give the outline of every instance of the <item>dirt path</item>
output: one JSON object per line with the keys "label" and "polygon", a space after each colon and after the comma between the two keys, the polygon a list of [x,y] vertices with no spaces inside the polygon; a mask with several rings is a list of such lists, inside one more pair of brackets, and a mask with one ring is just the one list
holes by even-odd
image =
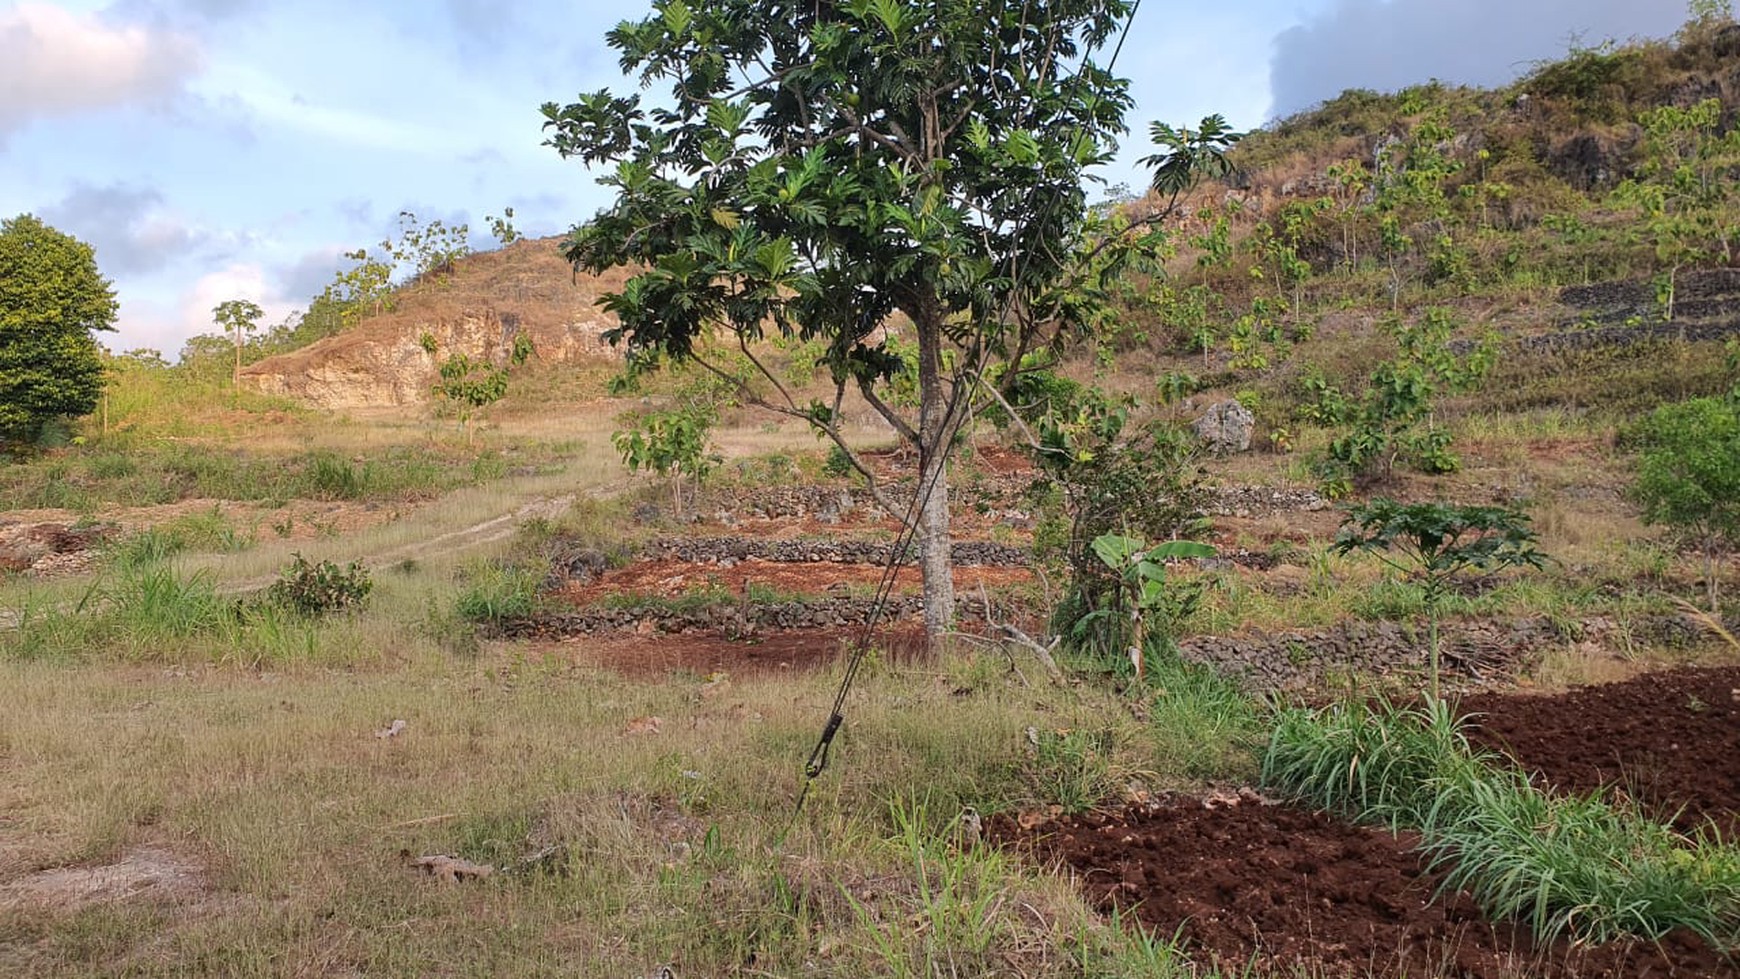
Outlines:
{"label": "dirt path", "polygon": [[[427,539],[414,541],[370,555],[360,562],[373,570],[406,561],[424,562],[439,557],[447,557],[478,547],[508,539],[527,521],[533,519],[554,519],[567,510],[578,499],[574,493],[561,496],[535,499],[507,513],[455,530],[442,533]],[[274,574],[229,582],[218,589],[221,595],[245,594],[268,587],[278,577]],[[607,491],[599,490],[596,495],[607,495]]]}

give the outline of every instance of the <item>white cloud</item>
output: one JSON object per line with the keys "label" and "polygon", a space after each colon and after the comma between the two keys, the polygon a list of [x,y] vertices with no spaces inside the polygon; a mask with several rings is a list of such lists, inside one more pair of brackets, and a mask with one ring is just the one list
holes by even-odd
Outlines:
{"label": "white cloud", "polygon": [[218,304],[233,299],[252,300],[266,312],[259,325],[266,328],[281,322],[300,305],[285,295],[262,266],[252,263],[234,263],[202,276],[178,294],[136,291],[129,295],[123,290],[115,337],[103,340],[113,350],[144,348],[159,350],[173,361],[189,336],[219,332],[211,312]]}
{"label": "white cloud", "polygon": [[355,147],[427,155],[459,153],[463,148],[460,131],[419,124],[371,112],[316,101],[295,92],[264,71],[235,64],[221,64],[199,82],[198,91],[214,104],[230,104],[241,108],[251,120]]}
{"label": "white cloud", "polygon": [[1447,82],[1481,85],[1503,84],[1527,71],[1533,62],[1562,56],[1573,41],[1589,44],[1641,35],[1665,36],[1686,17],[1684,0],[1346,0],[1337,0],[1327,12],[1276,36],[1271,71],[1274,112],[1285,115],[1332,97],[1351,87],[1391,91],[1436,78]]}
{"label": "white cloud", "polygon": [[224,268],[207,274],[198,279],[182,298],[180,305],[181,321],[187,335],[216,330],[213,320],[213,309],[223,302],[239,299],[253,301],[266,312],[260,323],[263,328],[278,323],[298,306],[295,302],[282,295],[274,285],[269,284],[269,275],[261,265],[250,263],[234,263]]}
{"label": "white cloud", "polygon": [[36,118],[72,114],[116,106],[165,102],[181,91],[185,82],[200,70],[203,55],[197,42],[184,34],[138,26],[111,25],[95,14],[79,14],[46,4],[26,2],[0,10],[0,138]]}

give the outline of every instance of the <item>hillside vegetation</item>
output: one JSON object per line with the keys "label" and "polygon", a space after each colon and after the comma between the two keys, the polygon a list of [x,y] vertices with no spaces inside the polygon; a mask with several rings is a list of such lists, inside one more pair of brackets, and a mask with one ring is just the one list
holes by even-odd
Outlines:
{"label": "hillside vegetation", "polygon": [[[1425,84],[1396,93],[1350,92],[1229,146],[1229,172],[1098,208],[1091,233],[1153,247],[1112,274],[1080,274],[1058,298],[1111,313],[1018,358],[1011,398],[976,402],[949,480],[959,612],[943,644],[923,645],[916,570],[888,568],[923,464],[855,389],[836,396],[821,342],[699,343],[714,365],[767,363],[802,418],[763,413],[725,373],[661,360],[631,366],[596,342],[617,320],[592,304],[629,272],[577,279],[550,239],[460,255],[443,229],[397,279],[364,256],[296,321],[243,339],[244,384],[232,384],[233,339],[201,336],[173,363],[148,351],[112,355],[104,405],[0,470],[0,974],[255,975],[1282,977],[1735,975],[1740,936],[1739,678],[1730,565],[1740,533],[1740,181],[1740,26],[1712,14],[1665,41],[1579,48],[1498,91]],[[889,404],[917,401],[912,330],[896,317],[873,331]],[[1251,412],[1251,448],[1209,452],[1190,425]],[[394,391],[363,412],[304,396],[314,383]],[[1543,698],[1578,684],[1651,678],[1589,722],[1609,686]],[[1501,753],[1532,740],[1567,745],[1564,768]],[[806,770],[822,725],[840,738]],[[1459,716],[1458,697],[1507,726]]]}

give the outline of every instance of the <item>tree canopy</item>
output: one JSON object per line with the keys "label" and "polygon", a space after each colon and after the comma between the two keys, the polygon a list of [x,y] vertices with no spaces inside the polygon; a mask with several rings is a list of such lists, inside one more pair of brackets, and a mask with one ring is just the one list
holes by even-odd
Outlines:
{"label": "tree canopy", "polygon": [[119,307],[108,282],[100,275],[90,246],[43,223],[32,215],[25,214],[0,223],[0,442],[34,440],[45,422],[55,417],[85,415],[96,409],[103,384],[101,353],[92,332],[111,329]]}
{"label": "tree canopy", "polygon": [[[669,85],[669,95],[652,103],[599,90],[567,105],[544,105],[548,142],[564,155],[601,167],[615,203],[572,233],[564,251],[577,268],[597,272],[623,264],[643,270],[603,302],[621,321],[613,335],[636,358],[694,358],[741,382],[745,374],[721,359],[716,334],[735,347],[733,364],[761,374],[765,386],[745,397],[805,419],[849,453],[836,425],[845,392],[854,388],[920,456],[918,522],[928,630],[935,636],[952,616],[945,472],[948,447],[964,416],[967,393],[993,359],[1019,365],[1028,351],[1065,337],[1083,316],[1058,290],[1079,267],[1089,168],[1107,159],[1130,104],[1125,85],[1092,57],[1123,26],[1131,11],[1124,0],[986,0],[809,2],[730,0],[691,7],[682,0],[660,0],[649,18],[616,26],[607,39],[644,86]],[[757,359],[750,345],[769,336],[821,341],[835,388],[833,403],[798,404]],[[919,390],[916,418],[883,396],[882,386],[915,365]],[[912,331],[916,365],[889,338],[889,329]]]}
{"label": "tree canopy", "polygon": [[1645,523],[1666,525],[1699,547],[1704,556],[1706,592],[1712,611],[1719,609],[1719,553],[1722,547],[1740,543],[1740,389],[1722,398],[1701,398],[1657,407],[1638,427],[1640,454],[1633,496],[1640,504]]}

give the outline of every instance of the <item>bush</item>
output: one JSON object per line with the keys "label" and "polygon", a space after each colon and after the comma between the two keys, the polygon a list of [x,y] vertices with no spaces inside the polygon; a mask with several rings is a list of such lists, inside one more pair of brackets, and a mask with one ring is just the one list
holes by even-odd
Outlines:
{"label": "bush", "polygon": [[1645,522],[1669,526],[1678,536],[1699,547],[1703,558],[1707,597],[1712,611],[1718,611],[1721,549],[1740,543],[1740,392],[1725,398],[1702,398],[1657,408],[1640,426],[1636,434],[1641,448],[1637,479],[1631,495],[1641,504]]}
{"label": "bush", "polygon": [[367,569],[355,561],[342,567],[331,561],[312,563],[297,553],[290,565],[281,572],[279,578],[268,590],[267,601],[309,617],[319,617],[336,612],[349,612],[362,608],[373,586],[372,579]]}

